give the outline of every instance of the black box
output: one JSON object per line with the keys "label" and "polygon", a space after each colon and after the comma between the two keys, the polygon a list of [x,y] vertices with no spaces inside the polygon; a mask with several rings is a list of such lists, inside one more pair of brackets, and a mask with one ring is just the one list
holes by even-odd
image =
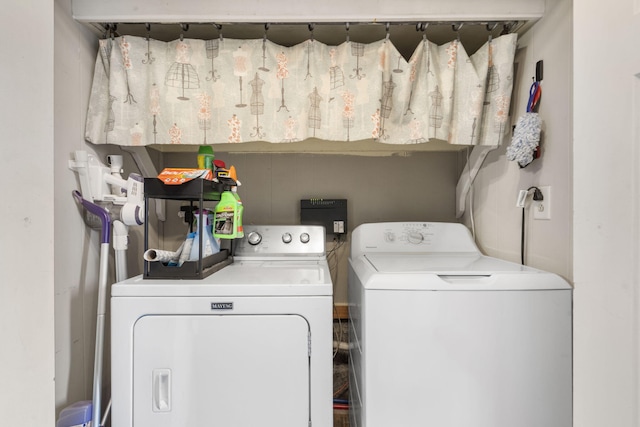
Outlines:
{"label": "black box", "polygon": [[315,198],[313,199],[304,199],[300,201],[300,223],[306,225],[320,225],[324,226],[327,234],[344,234],[347,230],[347,199],[327,199]]}

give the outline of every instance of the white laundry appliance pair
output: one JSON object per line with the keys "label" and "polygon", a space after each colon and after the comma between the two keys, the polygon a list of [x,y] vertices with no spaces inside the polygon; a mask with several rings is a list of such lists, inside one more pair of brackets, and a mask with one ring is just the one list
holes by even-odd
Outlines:
{"label": "white laundry appliance pair", "polygon": [[451,223],[410,222],[366,224],[357,227],[352,234],[349,265],[350,359],[350,427],[572,427],[572,287],[557,275],[482,255],[465,226]]}
{"label": "white laundry appliance pair", "polygon": [[325,234],[323,226],[245,226],[246,237],[238,241],[233,263],[201,280],[143,279],[141,275],[116,284],[112,288],[111,308],[112,346],[112,426],[117,427],[215,426],[236,427],[256,426],[275,427],[332,427],[332,284],[325,253]]}

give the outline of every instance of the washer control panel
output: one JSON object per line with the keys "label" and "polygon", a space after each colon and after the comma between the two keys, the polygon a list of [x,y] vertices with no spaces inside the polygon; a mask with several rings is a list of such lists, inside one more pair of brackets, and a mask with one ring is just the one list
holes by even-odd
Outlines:
{"label": "washer control panel", "polygon": [[244,225],[245,237],[238,242],[235,253],[236,257],[286,257],[297,256],[304,257],[325,256],[325,230],[323,226],[300,225],[283,226],[279,225]]}
{"label": "washer control panel", "polygon": [[352,234],[351,255],[355,257],[363,253],[380,252],[401,252],[410,253],[427,252],[431,253],[446,252],[479,252],[469,231],[463,224],[455,223],[420,222],[389,222],[387,223],[379,223],[363,224],[357,227]]}
{"label": "washer control panel", "polygon": [[391,244],[401,244],[406,243],[419,245],[420,244],[427,244],[429,243],[434,232],[433,227],[428,223],[401,223],[396,227],[392,227],[382,230],[384,242]]}

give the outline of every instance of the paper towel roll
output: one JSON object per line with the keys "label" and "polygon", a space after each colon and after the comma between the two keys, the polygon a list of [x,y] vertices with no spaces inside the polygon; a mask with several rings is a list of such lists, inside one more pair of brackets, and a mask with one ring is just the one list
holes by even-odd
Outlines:
{"label": "paper towel roll", "polygon": [[180,252],[155,249],[149,249],[143,253],[143,257],[146,261],[155,262],[163,262],[167,263],[172,261],[177,262],[180,256]]}

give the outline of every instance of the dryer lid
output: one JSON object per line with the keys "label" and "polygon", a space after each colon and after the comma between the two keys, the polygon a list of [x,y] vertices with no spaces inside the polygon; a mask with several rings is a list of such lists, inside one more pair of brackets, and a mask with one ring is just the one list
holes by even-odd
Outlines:
{"label": "dryer lid", "polygon": [[275,285],[314,285],[331,284],[331,279],[326,262],[306,261],[290,261],[286,260],[280,261],[260,260],[250,261],[242,260],[236,262],[217,272],[212,275],[212,282],[219,283],[225,283],[241,285],[246,284]]}
{"label": "dryer lid", "polygon": [[140,275],[115,284],[111,288],[112,296],[235,296],[321,296],[332,295],[333,290],[330,272],[326,261],[237,261],[201,280],[194,279],[180,280],[154,279],[145,279]]}

